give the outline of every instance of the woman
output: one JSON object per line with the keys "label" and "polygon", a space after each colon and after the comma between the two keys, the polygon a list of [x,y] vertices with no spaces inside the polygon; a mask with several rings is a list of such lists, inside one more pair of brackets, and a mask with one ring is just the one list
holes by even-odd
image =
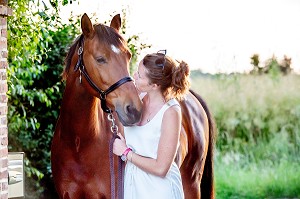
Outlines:
{"label": "woman", "polygon": [[136,86],[140,93],[143,103],[143,112],[141,122],[136,126],[124,127],[124,132],[126,140],[120,135],[121,139],[116,139],[114,143],[114,153],[127,161],[125,170],[124,199],[180,199],[184,198],[183,190],[179,168],[174,161],[179,143],[179,138],[181,127],[181,110],[177,100],[181,100],[189,89],[189,66],[184,62],[176,62],[166,55],[166,51],[160,51],[157,53],[149,54],[144,57],[139,64],[138,69],[134,76]]}

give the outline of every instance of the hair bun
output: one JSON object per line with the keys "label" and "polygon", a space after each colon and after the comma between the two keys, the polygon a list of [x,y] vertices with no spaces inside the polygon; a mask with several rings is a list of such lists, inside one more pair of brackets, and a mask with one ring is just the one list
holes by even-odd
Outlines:
{"label": "hair bun", "polygon": [[179,99],[182,99],[185,94],[186,94],[190,87],[190,83],[189,79],[190,71],[189,67],[187,63],[183,61],[181,61],[180,63],[179,61],[179,66],[173,68],[172,85],[172,90],[173,96]]}

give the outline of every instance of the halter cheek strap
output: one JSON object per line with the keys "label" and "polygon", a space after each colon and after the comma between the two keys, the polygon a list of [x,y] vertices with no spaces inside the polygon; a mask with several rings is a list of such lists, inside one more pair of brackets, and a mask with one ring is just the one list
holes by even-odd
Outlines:
{"label": "halter cheek strap", "polygon": [[78,55],[79,57],[76,65],[74,69],[74,71],[77,71],[79,68],[80,73],[84,73],[83,74],[90,85],[91,87],[99,93],[99,97],[101,101],[101,107],[103,111],[107,113],[111,113],[112,111],[111,109],[107,107],[106,100],[106,96],[113,91],[119,87],[123,84],[130,81],[132,81],[134,80],[130,77],[125,77],[121,79],[112,85],[106,90],[103,90],[98,87],[92,80],[85,69],[85,67],[83,61],[83,39],[84,41],[83,35],[81,35],[79,40],[79,44]]}

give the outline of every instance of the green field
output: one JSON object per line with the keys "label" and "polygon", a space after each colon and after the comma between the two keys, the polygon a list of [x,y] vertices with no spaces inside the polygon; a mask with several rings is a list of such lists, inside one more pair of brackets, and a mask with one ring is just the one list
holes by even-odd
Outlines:
{"label": "green field", "polygon": [[215,156],[215,166],[216,198],[300,198],[300,75],[279,76],[261,75],[262,76],[246,75],[202,75],[192,72],[192,88],[200,94],[206,101],[215,119],[218,131]]}

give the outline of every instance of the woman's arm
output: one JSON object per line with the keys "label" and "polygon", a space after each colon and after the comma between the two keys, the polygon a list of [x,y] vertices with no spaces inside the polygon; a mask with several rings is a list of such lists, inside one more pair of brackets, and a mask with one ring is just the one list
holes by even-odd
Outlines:
{"label": "woman's arm", "polygon": [[[176,105],[169,108],[164,114],[162,122],[161,135],[158,147],[157,158],[158,159],[154,159],[141,156],[131,151],[127,155],[127,159],[135,165],[146,172],[159,176],[164,177],[168,172],[175,157],[179,140],[179,136],[181,128],[181,112],[180,107]],[[121,140],[116,138],[114,145],[114,153],[120,156],[125,151],[127,147],[123,138]]]}

